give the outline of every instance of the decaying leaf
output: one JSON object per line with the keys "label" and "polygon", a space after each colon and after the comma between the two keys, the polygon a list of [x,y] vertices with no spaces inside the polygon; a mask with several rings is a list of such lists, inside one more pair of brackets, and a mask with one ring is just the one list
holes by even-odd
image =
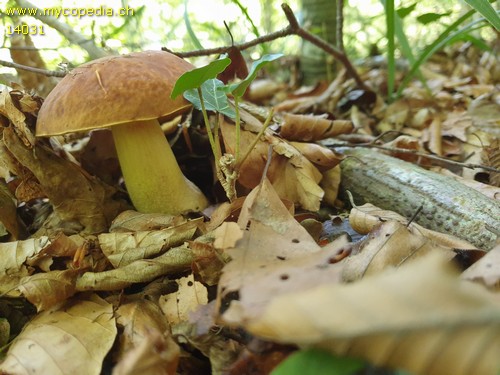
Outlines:
{"label": "decaying leaf", "polygon": [[9,92],[6,90],[0,93],[0,113],[10,120],[14,126],[15,131],[22,141],[25,147],[32,148],[35,143],[35,137],[32,132],[28,128],[26,122],[26,117],[24,113],[18,109],[15,105],[12,96],[16,93]]}
{"label": "decaying leaf", "polygon": [[333,207],[335,204],[338,195],[341,179],[341,171],[340,166],[338,166],[323,172],[323,177],[321,181],[320,186],[324,191],[324,195],[323,202]]}
{"label": "decaying leaf", "polygon": [[81,271],[72,269],[60,271],[52,271],[44,273],[39,273],[25,277],[20,282],[18,288],[21,293],[37,308],[37,311],[44,311],[67,299],[75,294],[76,288],[76,280]]}
{"label": "decaying leaf", "polygon": [[150,282],[156,278],[172,273],[181,272],[189,270],[193,259],[192,251],[187,246],[183,245],[171,249],[159,256],[151,259],[136,260],[125,266],[112,270],[100,272],[86,272],[77,279],[76,287],[77,291],[93,291],[102,290],[107,291],[120,290],[136,283]]}
{"label": "decaying leaf", "polygon": [[491,288],[498,290],[500,286],[500,245],[497,245],[480,259],[461,274],[463,279],[480,282]]}
{"label": "decaying leaf", "polygon": [[192,250],[194,259],[192,265],[192,269],[194,274],[199,277],[204,284],[212,287],[218,283],[223,267],[227,261],[225,258],[223,253],[214,247],[213,243],[208,243],[198,238],[197,240],[190,243],[190,247]]}
{"label": "decaying leaf", "polygon": [[126,208],[124,202],[115,201],[111,198],[117,190],[84,173],[84,171],[75,164],[67,160],[58,157],[48,149],[38,144],[31,150],[22,145],[12,128],[5,128],[3,132],[3,141],[11,153],[36,176],[59,217],[62,221],[75,222],[82,226],[87,233],[95,233],[105,231],[112,220],[120,212]]}
{"label": "decaying leaf", "polygon": [[49,244],[48,237],[40,237],[40,238],[14,242],[2,243],[0,245],[0,293],[5,293],[11,296],[18,296],[19,294],[16,289],[20,282],[21,278],[31,275],[34,271],[28,264],[28,260],[36,256],[43,248]]}
{"label": "decaying leaf", "polygon": [[387,268],[400,266],[407,262],[413,261],[431,252],[439,251],[446,255],[447,259],[451,260],[456,255],[453,249],[440,246],[422,235],[412,227],[409,228],[397,221],[392,220],[380,224],[372,230],[367,238],[357,245],[360,249],[359,253],[345,259],[342,277],[344,281],[353,281],[381,271]]}
{"label": "decaying leaf", "polygon": [[[244,238],[230,243],[223,240],[226,236],[223,230],[214,234],[221,236],[220,243],[226,245],[234,245],[224,251],[233,259],[224,268],[219,284],[219,303],[230,304],[222,316],[223,321],[230,324],[236,324],[259,315],[267,303],[278,295],[304,290],[325,282],[335,282],[339,280],[341,269],[332,260],[345,243],[343,238],[329,247],[321,249],[303,227],[296,221],[283,204],[268,180],[264,179],[263,183],[254,189],[246,199],[238,223]],[[249,226],[248,230],[241,229]]]}
{"label": "decaying leaf", "polygon": [[335,167],[341,162],[344,157],[343,155],[335,153],[335,152],[327,148],[315,143],[291,142],[291,145],[297,149],[304,156],[319,169],[323,171],[328,170]]}
{"label": "decaying leaf", "polygon": [[[304,157],[298,150],[288,143],[270,133],[266,133],[264,141],[260,140],[241,167],[238,183],[247,188],[251,189],[259,184],[266,164],[269,145],[272,145],[273,151],[272,159],[268,169],[267,176],[281,198],[286,199],[298,204],[305,209],[313,211],[318,210],[324,193],[318,184],[322,176],[315,166]],[[234,154],[235,136],[235,126],[223,120],[220,125],[227,151]],[[240,146],[243,154],[249,148],[256,136],[253,132],[241,131]]]}
{"label": "decaying leaf", "polygon": [[117,363],[113,369],[112,375],[133,375],[137,374],[146,375],[175,375],[179,358],[179,349],[176,343],[170,337],[166,337],[160,332],[152,330],[145,333],[142,341],[125,355],[121,361]]}
{"label": "decaying leaf", "polygon": [[173,325],[189,320],[189,313],[194,311],[201,305],[206,305],[208,302],[208,296],[206,287],[198,281],[195,281],[193,274],[176,280],[179,289],[175,292],[160,297],[159,304],[169,323]]}
{"label": "decaying leaf", "polygon": [[14,197],[13,197],[4,181],[0,180],[0,237],[10,234],[11,235],[11,239],[15,240],[19,239],[22,229],[18,220],[16,208],[17,208]]}
{"label": "decaying leaf", "polygon": [[113,221],[108,232],[124,232],[147,231],[157,230],[182,224],[187,220],[181,215],[174,215],[176,216],[154,213],[142,213],[132,210],[127,210],[120,213]]}
{"label": "decaying leaf", "polygon": [[290,141],[300,141],[305,142],[312,141],[316,141],[337,136],[341,134],[345,134],[350,133],[353,129],[353,125],[351,121],[347,120],[331,120],[324,117],[326,116],[321,116],[299,115],[286,113],[282,115],[284,121],[281,125],[280,135]]}
{"label": "decaying leaf", "polygon": [[174,375],[176,370],[179,357],[179,348],[170,336],[170,328],[160,308],[151,301],[140,299],[121,304],[117,311],[117,322],[123,329],[123,333],[120,337],[119,343],[118,362],[113,371],[113,375],[136,374],[163,374]]}
{"label": "decaying leaf", "polygon": [[0,365],[0,372],[11,374],[49,374],[53,375],[74,374],[81,374],[83,369],[89,375],[101,373],[103,360],[113,345],[117,331],[112,306],[96,295],[92,295],[89,299],[68,301],[65,305],[58,309],[44,311],[31,320],[13,342],[8,351],[5,359]]}
{"label": "decaying leaf", "polygon": [[192,220],[176,226],[164,229],[152,231],[146,231],[107,233],[100,234],[98,237],[101,249],[113,266],[117,268],[125,266],[136,260],[152,258],[159,255],[171,247],[178,246],[192,238],[203,219]]}
{"label": "decaying leaf", "polygon": [[351,284],[324,284],[313,289],[280,296],[271,301],[260,318],[245,322],[244,326],[252,333],[269,340],[323,348],[337,354],[364,358],[378,365],[405,369],[417,375],[468,374],[495,375],[500,367],[500,304],[497,298],[481,286],[469,282],[461,281],[458,274],[441,255],[434,253],[398,269],[384,272]]}

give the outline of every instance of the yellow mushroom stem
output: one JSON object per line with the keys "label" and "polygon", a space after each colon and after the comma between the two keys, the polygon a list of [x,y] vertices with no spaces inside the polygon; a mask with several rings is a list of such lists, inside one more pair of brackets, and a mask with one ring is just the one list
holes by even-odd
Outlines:
{"label": "yellow mushroom stem", "polygon": [[150,213],[162,213],[176,215],[186,212],[203,210],[208,205],[208,201],[201,191],[190,181],[184,176],[179,167],[170,146],[161,129],[157,120],[147,120],[128,123],[111,127],[114,140],[122,172],[129,195],[135,207],[139,212]]}

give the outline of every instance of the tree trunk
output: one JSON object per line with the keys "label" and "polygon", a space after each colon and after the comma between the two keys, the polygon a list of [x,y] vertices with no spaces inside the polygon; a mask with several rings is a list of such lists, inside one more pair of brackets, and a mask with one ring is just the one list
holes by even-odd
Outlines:
{"label": "tree trunk", "polygon": [[[302,0],[302,5],[303,17],[302,24],[304,28],[331,44],[336,45],[337,11],[336,0]],[[313,84],[320,80],[331,80],[334,72],[334,60],[332,56],[326,54],[322,50],[308,42],[304,41],[302,46],[300,58],[301,70],[303,77],[303,83],[308,84]]]}

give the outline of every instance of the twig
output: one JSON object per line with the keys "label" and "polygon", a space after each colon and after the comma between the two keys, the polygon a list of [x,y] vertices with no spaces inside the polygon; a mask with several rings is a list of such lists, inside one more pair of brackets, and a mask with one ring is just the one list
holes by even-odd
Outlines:
{"label": "twig", "polygon": [[390,152],[394,152],[413,155],[425,158],[432,160],[439,161],[448,164],[470,169],[483,169],[491,172],[500,173],[500,169],[492,167],[482,165],[478,164],[464,163],[441,157],[434,155],[427,154],[412,150],[394,147],[389,147],[372,144],[362,144],[350,145],[346,144],[336,145],[329,145],[328,148],[334,148],[339,147],[354,148],[358,147],[363,148],[374,148],[379,149]]}
{"label": "twig", "polygon": [[[350,77],[354,79],[359,87],[365,90],[371,90],[363,81],[350,61],[345,53],[341,50],[319,38],[301,27],[291,9],[286,3],[282,3],[282,9],[289,23],[288,26],[279,31],[262,36],[245,43],[235,45],[240,51],[245,50],[254,46],[288,36],[292,35],[296,35],[320,48],[331,55],[342,63]],[[215,54],[219,54],[227,52],[228,47],[219,47],[215,48],[179,53],[172,52],[178,56],[184,58],[188,57],[205,56]],[[164,47],[162,50],[173,52]]]}
{"label": "twig", "polygon": [[37,68],[19,64],[2,60],[0,60],[0,65],[17,69],[22,70],[24,70],[43,75],[47,76],[60,77],[64,77],[67,73],[63,71],[53,71]]}

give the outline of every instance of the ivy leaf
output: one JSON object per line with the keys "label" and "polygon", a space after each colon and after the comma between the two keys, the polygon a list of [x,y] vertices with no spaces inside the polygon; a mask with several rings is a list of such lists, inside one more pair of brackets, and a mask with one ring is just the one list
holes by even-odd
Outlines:
{"label": "ivy leaf", "polygon": [[[207,111],[216,111],[235,119],[235,111],[229,104],[228,99],[225,93],[222,89],[224,86],[223,82],[214,78],[205,81],[201,84],[201,88],[204,104]],[[184,92],[184,98],[193,104],[196,109],[201,110],[201,103],[197,88],[193,88]]]}
{"label": "ivy leaf", "polygon": [[206,66],[194,69],[185,73],[181,76],[177,80],[170,97],[174,99],[180,94],[188,90],[195,89],[201,86],[204,82],[208,80],[213,79],[227,67],[232,61],[227,57],[223,57],[223,58],[213,61]]}
{"label": "ivy leaf", "polygon": [[257,76],[257,72],[270,62],[271,62],[283,56],[283,54],[269,54],[263,56],[258,60],[253,63],[249,73],[245,79],[241,81],[227,86],[223,89],[225,92],[229,92],[238,97],[242,97],[248,87],[251,83]]}

